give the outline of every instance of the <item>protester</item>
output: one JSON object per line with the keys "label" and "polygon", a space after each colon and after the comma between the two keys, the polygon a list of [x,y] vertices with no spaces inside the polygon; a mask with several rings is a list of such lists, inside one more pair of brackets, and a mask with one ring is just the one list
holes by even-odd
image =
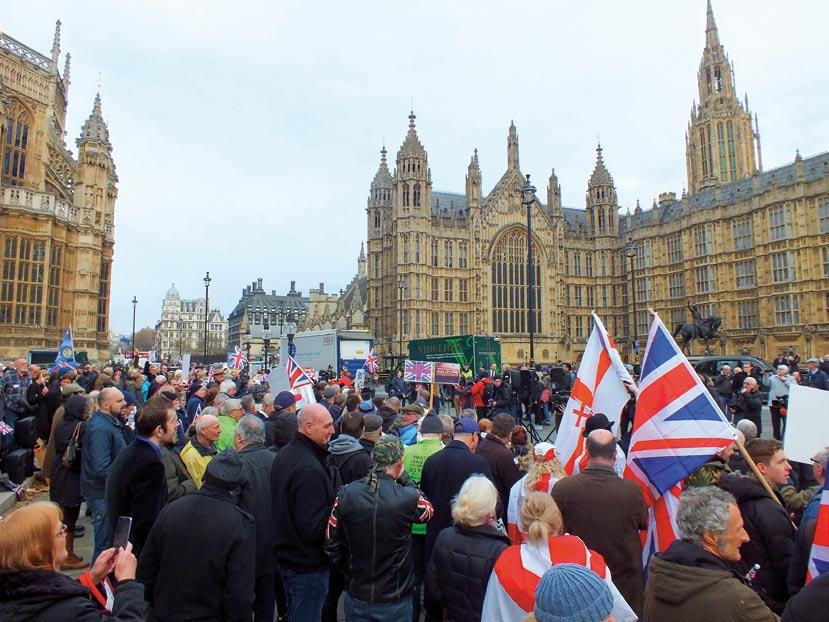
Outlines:
{"label": "protester", "polygon": [[86,425],[83,442],[81,477],[81,492],[91,513],[94,537],[93,560],[109,545],[110,536],[105,495],[106,480],[112,464],[117,456],[126,446],[126,429],[120,416],[126,404],[123,394],[116,388],[105,388],[98,396],[98,411],[94,413]]}
{"label": "protester", "polygon": [[553,489],[551,494],[562,514],[566,532],[580,537],[588,547],[602,554],[613,574],[614,580],[624,598],[639,616],[642,611],[643,589],[642,544],[638,532],[647,528],[647,510],[640,487],[632,481],[618,477],[614,469],[616,457],[616,442],[611,432],[603,429],[592,431],[584,441],[589,463],[583,472],[560,480]]}
{"label": "protester", "polygon": [[339,476],[338,484],[344,485],[362,478],[367,475],[371,467],[371,458],[359,441],[365,427],[364,419],[358,412],[344,414],[339,420],[341,433],[338,437],[330,441],[328,447],[331,462]]}
{"label": "protester", "polygon": [[[430,414],[423,418],[420,424],[420,440],[415,444],[405,448],[403,462],[405,470],[416,486],[421,486],[422,471],[426,460],[434,454],[443,449],[442,437],[443,433],[443,424],[437,416]],[[421,523],[413,523],[412,528],[412,556],[415,581],[415,590],[413,594],[413,607],[412,620],[418,622],[420,617],[422,586],[426,572],[425,544],[426,536],[426,525]]]}
{"label": "protester", "polygon": [[758,384],[756,379],[751,376],[746,376],[742,382],[742,386],[730,408],[731,412],[734,413],[735,420],[743,419],[747,419],[753,422],[757,428],[758,436],[762,436],[762,422],[761,418],[762,404],[762,398],[758,390]]}
{"label": "protester", "polygon": [[64,412],[64,404],[67,399],[73,395],[85,394],[85,390],[81,386],[74,382],[75,378],[74,372],[69,371],[59,376],[58,400],[55,410],[50,416],[50,431],[48,441],[45,449],[41,466],[41,470],[48,478],[51,474],[55,456],[55,450],[54,435],[63,418]]}
{"label": "protester", "polygon": [[80,490],[80,451],[73,462],[63,460],[67,448],[73,440],[79,446],[84,436],[86,403],[86,398],[79,395],[70,397],[65,404],[63,417],[54,434],[55,451],[58,457],[52,464],[50,491],[49,489],[50,500],[60,506],[67,529],[65,543],[67,554],[59,566],[60,570],[77,570],[90,565],[75,553],[74,546],[76,525],[83,499]]}
{"label": "protester", "polygon": [[733,472],[729,464],[729,462],[735,452],[735,445],[731,444],[718,451],[711,459],[711,460],[689,475],[685,481],[685,488],[708,486],[716,485],[719,480],[722,476]]}
{"label": "protester", "polygon": [[549,569],[542,577],[535,592],[535,602],[533,613],[525,622],[612,622],[616,619],[611,614],[613,603],[611,592],[607,585],[594,572],[576,564],[560,564]]}
{"label": "protester", "polygon": [[199,383],[195,383],[190,387],[189,398],[187,401],[185,410],[187,422],[187,427],[189,427],[200,414],[205,406],[204,401],[207,391],[205,386]]}
{"label": "protester", "polygon": [[452,505],[453,526],[443,529],[437,538],[427,572],[427,589],[435,604],[444,609],[447,620],[480,620],[487,582],[497,558],[510,544],[509,538],[497,524],[496,508],[499,501],[497,489],[486,477],[473,475],[465,481]]}
{"label": "protester", "polygon": [[764,386],[769,387],[768,404],[770,410],[773,433],[773,437],[778,440],[782,440],[783,435],[785,431],[787,401],[790,387],[796,383],[794,379],[789,373],[789,368],[785,365],[778,366],[776,375],[767,374],[763,378],[763,382]]}
{"label": "protester", "polygon": [[[606,415],[602,413],[595,413],[586,420],[582,434],[583,438],[587,438],[589,434],[595,430],[606,430],[611,432],[615,422],[610,421]],[[626,455],[617,442],[615,452],[614,470],[619,477],[623,476],[626,465]],[[577,473],[586,467],[588,460],[587,452],[583,451],[574,464],[573,473]]]}
{"label": "protester", "polygon": [[333,432],[333,421],[327,409],[322,404],[310,404],[302,409],[299,415],[297,436],[278,453],[271,472],[272,504],[272,527],[274,535],[274,554],[285,588],[289,619],[293,622],[319,622],[328,586],[328,560],[323,549],[325,529],[335,494],[334,485],[326,465],[326,446]]}
{"label": "protester", "polygon": [[135,581],[136,559],[129,544],[125,550],[107,549],[97,559],[91,570],[86,573],[91,583],[96,584],[112,572],[116,578],[110,612],[100,608],[92,600],[89,589],[77,581],[58,571],[67,556],[65,541],[68,530],[62,522],[61,510],[56,504],[48,502],[36,502],[18,508],[0,520],[0,619],[4,622],[100,622],[104,620],[115,622],[136,622],[144,620],[146,608],[143,596],[143,586]]}
{"label": "protester", "polygon": [[824,572],[802,589],[799,593],[789,600],[782,617],[781,622],[824,622],[829,608],[829,573]]}
{"label": "protester", "polygon": [[145,586],[149,608],[147,622],[159,620],[203,620],[250,621],[254,599],[255,569],[253,562],[256,552],[254,518],[239,507],[238,491],[244,478],[242,459],[231,449],[219,454],[208,464],[202,487],[198,491],[164,507],[152,528],[139,561],[137,577]]}
{"label": "protester", "polygon": [[256,415],[245,415],[240,419],[235,431],[234,445],[243,463],[243,478],[239,498],[239,506],[255,518],[255,599],[253,608],[254,622],[273,622],[275,598],[272,553],[273,546],[272,519],[271,472],[276,455],[265,447],[265,428],[263,422]]}
{"label": "protester", "polygon": [[375,444],[383,434],[382,428],[383,424],[383,420],[379,415],[373,414],[363,415],[364,423],[364,428],[359,442],[370,457]]}
{"label": "protester", "polygon": [[195,421],[193,434],[181,452],[180,456],[197,488],[201,486],[206,467],[210,461],[218,452],[215,445],[221,434],[221,426],[216,416],[212,413],[217,412],[214,407],[206,407],[199,418]]}
{"label": "protester", "polygon": [[414,522],[425,523],[431,518],[433,510],[431,505],[415,486],[403,469],[404,446],[398,437],[386,436],[377,441],[372,457],[372,467],[367,477],[344,486],[337,496],[328,524],[325,551],[333,563],[347,578],[347,592],[345,602],[346,619],[357,622],[395,619],[406,621],[411,618],[414,583],[411,555],[411,527]]}
{"label": "protester", "polygon": [[0,383],[0,388],[3,398],[5,411],[3,420],[13,431],[17,420],[30,414],[31,409],[26,401],[27,391],[32,382],[27,361],[23,359],[17,359],[14,367],[5,372]]}
{"label": "protester", "polygon": [[480,442],[476,450],[476,454],[485,458],[488,462],[499,497],[498,518],[505,522],[507,517],[507,510],[509,502],[510,490],[517,480],[521,478],[521,473],[508,446],[515,423],[513,417],[505,412],[494,416],[491,430]]}
{"label": "protester", "polygon": [[[189,473],[187,468],[178,452],[174,450],[175,444],[164,442],[161,448],[162,460],[167,488],[167,503],[186,495],[195,492],[197,487],[195,482]],[[177,426],[176,432],[177,436],[180,431]]]}
{"label": "protester", "polygon": [[282,391],[275,396],[273,412],[268,415],[268,420],[265,424],[266,430],[266,445],[273,450],[277,451],[285,446],[296,436],[298,425],[296,404],[299,397],[288,391]]}
{"label": "protester", "polygon": [[[771,498],[761,483],[752,475],[745,477],[733,475],[723,476],[717,484],[736,498],[750,541],[743,543],[740,549],[741,559],[738,566],[742,574],[748,573],[756,563],[760,565],[752,581],[771,609],[780,615],[788,598],[787,578],[795,534],[795,529],[780,499]],[[761,475],[779,498],[779,487],[786,485],[791,470],[780,442],[774,439],[758,439],[748,442],[745,448]]]}
{"label": "protester", "polygon": [[167,497],[167,485],[162,458],[161,446],[174,443],[178,419],[169,401],[159,396],[155,396],[146,401],[136,418],[136,428],[137,438],[120,453],[113,462],[106,481],[106,513],[109,524],[109,533],[113,534],[119,516],[132,516],[130,537],[135,553],[139,556],[153,523],[164,505]]}
{"label": "protester", "polygon": [[676,518],[680,539],[673,542],[666,550],[651,557],[646,588],[644,620],[697,621],[704,610],[706,622],[729,622],[733,620],[774,621],[778,618],[766,605],[740,573],[734,570],[733,564],[741,559],[740,547],[749,541],[736,501],[732,495],[714,486],[702,486],[684,490],[679,502]]}
{"label": "protester", "polygon": [[504,550],[498,558],[488,582],[483,609],[483,621],[519,622],[533,610],[533,600],[537,585],[543,573],[550,567],[564,563],[577,563],[591,570],[606,583],[612,594],[612,611],[617,622],[634,622],[637,618],[614,584],[604,559],[600,554],[588,548],[582,540],[576,536],[564,534],[561,514],[552,498],[546,493],[533,491],[525,497],[520,508],[521,517],[526,529],[523,543],[513,545]]}
{"label": "protester", "polygon": [[[236,425],[244,413],[241,401],[233,398],[229,398],[222,402],[218,418],[221,428],[221,434],[216,443],[217,450],[221,452],[228,448],[232,448]],[[231,380],[226,381],[233,384]]]}
{"label": "protester", "polygon": [[822,390],[829,390],[829,374],[820,369],[819,366],[821,361],[816,358],[811,358],[807,360],[808,373],[807,373],[802,376],[802,385]]}
{"label": "protester", "polygon": [[524,498],[529,492],[538,491],[550,494],[554,486],[558,481],[566,476],[564,469],[556,455],[554,446],[550,443],[542,442],[534,445],[532,455],[526,474],[514,484],[510,490],[507,513],[507,532],[513,544],[522,542],[522,534],[527,532],[521,520],[520,508]]}

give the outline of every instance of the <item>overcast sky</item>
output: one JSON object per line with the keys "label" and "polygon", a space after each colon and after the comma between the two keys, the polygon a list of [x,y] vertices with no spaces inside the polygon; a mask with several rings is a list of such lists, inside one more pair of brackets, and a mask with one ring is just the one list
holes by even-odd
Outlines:
{"label": "overcast sky", "polygon": [[[158,321],[163,294],[174,281],[183,297],[202,297],[204,272],[212,273],[211,302],[229,314],[246,284],[262,276],[265,288],[286,291],[292,278],[305,293],[323,280],[331,292],[344,287],[355,274],[360,243],[366,236],[365,204],[384,138],[392,160],[404,138],[413,100],[419,135],[428,153],[434,190],[462,192],[471,151],[478,147],[486,193],[506,169],[506,131],[513,118],[519,133],[522,171],[532,174],[542,199],[551,167],[557,169],[565,205],[582,208],[598,135],[623,208],[640,199],[644,208],[662,191],[681,192],[685,185],[684,134],[697,91],[696,74],[705,40],[705,0],[476,2],[320,2],[136,0],[131,2],[39,0],[36,11],[26,2],[4,4],[0,29],[48,56],[55,19],[63,20],[62,52],[72,52],[68,139],[71,148],[91,108],[100,72],[104,116],[109,124],[119,178],[111,310],[112,330],[130,331],[133,295],[138,296],[138,328]],[[715,0],[714,9],[721,40],[735,66],[736,86],[759,114],[765,169],[791,162],[798,147],[805,157],[829,149],[829,46],[825,35],[829,3],[808,1]]]}

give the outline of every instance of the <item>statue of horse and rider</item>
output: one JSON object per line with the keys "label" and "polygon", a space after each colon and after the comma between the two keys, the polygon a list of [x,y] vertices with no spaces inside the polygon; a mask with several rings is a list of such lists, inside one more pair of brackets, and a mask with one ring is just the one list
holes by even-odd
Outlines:
{"label": "statue of horse and rider", "polygon": [[681,338],[682,342],[682,347],[686,354],[691,355],[691,344],[694,339],[702,339],[705,343],[706,353],[710,355],[709,340],[718,336],[717,332],[723,320],[717,315],[712,315],[706,318],[703,318],[697,306],[689,303],[688,307],[691,313],[693,319],[692,323],[681,323],[677,325],[673,333],[675,339]]}

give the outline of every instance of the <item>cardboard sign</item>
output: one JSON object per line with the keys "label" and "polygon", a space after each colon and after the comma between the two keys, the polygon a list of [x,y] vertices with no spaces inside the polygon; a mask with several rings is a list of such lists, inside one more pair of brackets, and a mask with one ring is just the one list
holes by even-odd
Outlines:
{"label": "cardboard sign", "polygon": [[460,364],[454,363],[436,362],[434,373],[435,382],[439,384],[448,384],[457,385],[460,381]]}
{"label": "cardboard sign", "polygon": [[829,436],[829,392],[817,389],[795,385],[790,388],[786,427],[784,439],[784,448],[788,459],[807,464],[811,464],[811,457],[826,445],[826,440]]}
{"label": "cardboard sign", "polygon": [[432,383],[433,369],[434,364],[430,362],[406,360],[404,364],[404,375],[403,380],[407,382],[424,383]]}

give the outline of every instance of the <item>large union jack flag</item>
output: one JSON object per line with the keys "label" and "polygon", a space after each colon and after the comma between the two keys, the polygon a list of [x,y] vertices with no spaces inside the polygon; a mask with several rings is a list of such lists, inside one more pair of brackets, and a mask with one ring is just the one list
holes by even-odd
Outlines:
{"label": "large union jack flag", "polygon": [[432,383],[433,365],[431,362],[416,361],[406,360],[404,364],[404,381],[409,382]]}
{"label": "large union jack flag", "polygon": [[657,315],[654,313],[642,364],[635,420],[625,476],[640,484],[650,513],[650,522],[643,552],[645,564],[653,552],[662,551],[677,537],[675,519],[678,500],[681,493],[680,482],[711,459],[714,454],[734,441],[733,430],[718,406]]}
{"label": "large union jack flag", "polygon": [[829,572],[829,478],[827,478],[821,494],[819,510],[814,537],[807,568],[806,584],[821,574]]}
{"label": "large union jack flag", "polygon": [[314,383],[292,356],[288,355],[287,357],[286,368],[291,390],[292,389],[297,389],[304,386],[312,385]]}
{"label": "large union jack flag", "polygon": [[370,374],[376,374],[378,367],[378,357],[376,352],[373,347],[370,351],[369,355],[364,362],[364,366]]}
{"label": "large union jack flag", "polygon": [[238,345],[236,345],[233,352],[228,352],[227,363],[228,368],[236,370],[243,370],[247,362],[247,358]]}

